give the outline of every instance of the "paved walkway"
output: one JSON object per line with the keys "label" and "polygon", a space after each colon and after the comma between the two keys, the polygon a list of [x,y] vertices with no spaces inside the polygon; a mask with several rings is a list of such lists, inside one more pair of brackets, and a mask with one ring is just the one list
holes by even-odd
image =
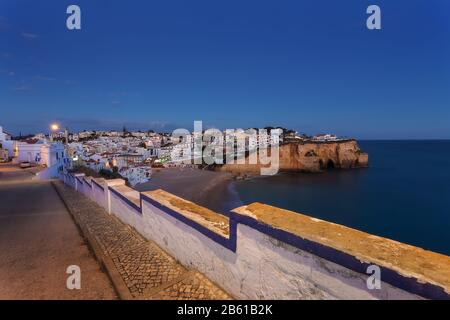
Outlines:
{"label": "paved walkway", "polygon": [[[35,182],[30,179],[34,176],[26,170],[20,169],[17,165],[7,164],[0,164],[0,299],[117,299],[117,295],[107,275],[103,272],[78,231],[69,213],[50,182]],[[67,275],[66,270],[69,265],[78,265],[81,269],[81,290],[69,290],[66,286]]]}
{"label": "paved walkway", "polygon": [[69,209],[79,222],[95,240],[101,249],[113,262],[114,266],[125,286],[133,298],[142,299],[231,299],[226,293],[201,274],[193,270],[188,270],[154,243],[145,239],[135,230],[119,221],[115,216],[109,214],[101,207],[86,197],[57,180],[54,185]]}

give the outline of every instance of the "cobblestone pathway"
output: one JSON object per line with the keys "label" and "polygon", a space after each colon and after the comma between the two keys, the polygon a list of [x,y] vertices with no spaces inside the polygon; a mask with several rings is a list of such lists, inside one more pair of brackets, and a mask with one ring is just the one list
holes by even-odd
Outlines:
{"label": "cobblestone pathway", "polygon": [[154,243],[145,239],[133,229],[120,221],[114,216],[109,214],[100,206],[86,197],[67,186],[63,183],[58,181],[53,184],[71,212],[96,240],[102,251],[110,257],[123,281],[133,297],[139,299],[230,299],[229,295],[219,288],[202,274],[193,270],[188,270]]}

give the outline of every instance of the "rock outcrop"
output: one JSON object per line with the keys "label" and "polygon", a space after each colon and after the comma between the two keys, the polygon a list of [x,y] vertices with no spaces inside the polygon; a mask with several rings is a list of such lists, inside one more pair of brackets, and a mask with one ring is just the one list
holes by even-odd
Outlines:
{"label": "rock outcrop", "polygon": [[[284,144],[280,146],[279,159],[279,172],[321,172],[331,168],[344,169],[368,167],[368,154],[362,151],[355,140],[344,140],[346,141],[324,142],[316,142],[310,141],[295,143]],[[249,164],[248,157],[246,157],[246,164],[226,164],[217,168],[217,170],[229,172],[237,174],[259,174],[261,167],[268,167],[268,165],[263,165],[258,162],[257,164]]]}

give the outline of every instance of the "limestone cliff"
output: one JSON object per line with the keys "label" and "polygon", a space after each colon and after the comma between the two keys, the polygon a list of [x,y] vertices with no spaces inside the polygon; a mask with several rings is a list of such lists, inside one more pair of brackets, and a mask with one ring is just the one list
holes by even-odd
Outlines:
{"label": "limestone cliff", "polygon": [[[361,151],[356,140],[344,140],[346,141],[326,142],[316,142],[310,141],[295,143],[284,144],[280,146],[279,161],[279,171],[282,172],[290,171],[295,172],[321,172],[331,168],[345,169],[363,167],[368,167],[368,154]],[[248,164],[248,158],[245,164],[226,164],[217,168],[218,170],[240,174],[254,174],[259,173],[261,167],[267,167],[260,164]]]}

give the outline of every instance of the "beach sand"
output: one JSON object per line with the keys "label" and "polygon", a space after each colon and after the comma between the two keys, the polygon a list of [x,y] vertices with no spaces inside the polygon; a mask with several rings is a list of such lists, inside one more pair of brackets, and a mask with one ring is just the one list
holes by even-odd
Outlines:
{"label": "beach sand", "polygon": [[145,183],[137,185],[133,188],[139,191],[149,191],[158,189],[162,189],[176,195],[212,210],[226,214],[229,209],[236,207],[240,205],[240,201],[237,195],[232,189],[232,185],[235,177],[230,173],[188,168],[154,168],[151,180]]}

